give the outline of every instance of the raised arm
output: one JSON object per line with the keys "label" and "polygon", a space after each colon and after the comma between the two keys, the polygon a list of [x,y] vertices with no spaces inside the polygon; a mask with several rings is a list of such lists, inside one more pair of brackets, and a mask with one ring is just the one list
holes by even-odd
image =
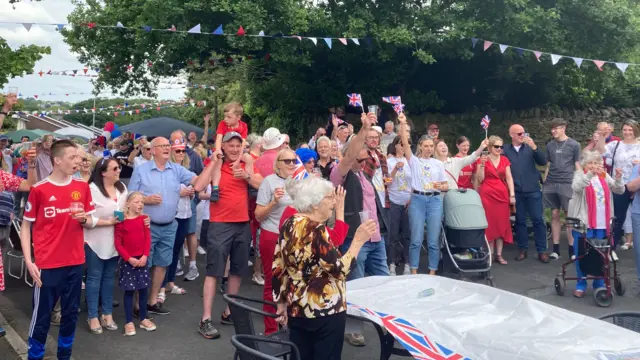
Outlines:
{"label": "raised arm", "polygon": [[204,116],[203,121],[204,119],[204,133],[201,139],[201,141],[205,144],[207,144],[208,140],[208,135],[210,119],[210,114],[208,113]]}
{"label": "raised arm", "polygon": [[400,113],[398,117],[398,119],[400,126],[400,135],[404,151],[405,158],[409,161],[413,155],[411,149],[408,138],[406,128],[407,130],[407,121],[406,117],[404,113]]}
{"label": "raised arm", "polygon": [[358,160],[357,158],[360,152],[364,147],[366,135],[373,124],[377,123],[377,118],[375,114],[363,114],[361,116],[362,126],[358,134],[351,139],[347,144],[348,147],[344,156],[337,166],[340,176],[343,177],[347,175],[354,163]]}

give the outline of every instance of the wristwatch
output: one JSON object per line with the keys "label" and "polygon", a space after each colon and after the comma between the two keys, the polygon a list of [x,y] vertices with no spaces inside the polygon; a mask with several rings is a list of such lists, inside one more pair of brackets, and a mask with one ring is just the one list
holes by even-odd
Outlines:
{"label": "wristwatch", "polygon": [[8,116],[8,112],[2,111],[0,111],[0,115],[3,115]]}

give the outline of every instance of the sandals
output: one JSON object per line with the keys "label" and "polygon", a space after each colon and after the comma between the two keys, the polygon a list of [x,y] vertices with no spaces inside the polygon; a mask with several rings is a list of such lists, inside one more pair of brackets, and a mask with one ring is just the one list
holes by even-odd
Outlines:
{"label": "sandals", "polygon": [[103,331],[102,326],[100,326],[93,328],[91,326],[91,319],[88,319],[87,322],[89,329],[92,334],[97,335],[102,334]]}
{"label": "sandals", "polygon": [[496,255],[495,257],[495,261],[500,264],[503,265],[507,265],[508,263],[503,257],[502,255]]}
{"label": "sandals", "polygon": [[165,302],[166,298],[166,293],[164,292],[159,292],[157,296],[157,303],[162,304]]}
{"label": "sandals", "polygon": [[187,293],[187,291],[183,288],[178,287],[180,286],[175,286],[169,290],[170,294],[175,295],[183,295]]}
{"label": "sandals", "polygon": [[103,315],[100,319],[101,328],[102,327],[106,329],[106,330],[113,331],[117,330],[118,328],[117,324],[112,320],[111,323],[107,323]]}

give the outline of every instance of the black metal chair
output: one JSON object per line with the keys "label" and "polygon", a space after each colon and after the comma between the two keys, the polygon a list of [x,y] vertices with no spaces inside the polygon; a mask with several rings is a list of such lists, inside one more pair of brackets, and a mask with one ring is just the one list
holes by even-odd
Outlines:
{"label": "black metal chair", "polygon": [[395,347],[396,341],[393,335],[387,331],[382,326],[367,318],[347,314],[347,317],[354,319],[358,321],[362,321],[370,323],[375,329],[378,335],[380,342],[380,353],[379,360],[389,360],[392,355],[400,357],[406,357],[413,358],[410,352],[404,348],[400,347]]}
{"label": "black metal chair", "polygon": [[[234,357],[234,360],[242,359],[243,360],[249,359],[254,360],[280,360],[280,359],[271,355],[255,350],[261,346],[258,344],[272,345],[276,345],[283,348],[288,347],[290,348],[290,352],[293,356],[291,360],[301,360],[298,348],[292,343],[288,341],[275,339],[262,336],[248,335],[233,335],[231,341],[236,350]],[[254,345],[253,346],[245,345],[249,343]]]}
{"label": "black metal chair", "polygon": [[[259,353],[269,356],[259,359],[266,359],[287,358],[292,352],[289,346],[280,343],[289,341],[289,334],[286,328],[275,333],[264,336],[256,333],[251,313],[261,315],[264,317],[277,318],[276,314],[270,313],[246,304],[253,303],[272,306],[276,309],[278,304],[236,295],[225,294],[223,297],[228,304],[233,317],[234,328],[237,335],[257,336],[264,341],[243,341],[244,346],[248,347]],[[256,357],[248,357],[240,355],[241,360],[252,360]]]}
{"label": "black metal chair", "polygon": [[600,317],[599,319],[613,324],[618,326],[635,332],[640,333],[640,312],[617,312]]}

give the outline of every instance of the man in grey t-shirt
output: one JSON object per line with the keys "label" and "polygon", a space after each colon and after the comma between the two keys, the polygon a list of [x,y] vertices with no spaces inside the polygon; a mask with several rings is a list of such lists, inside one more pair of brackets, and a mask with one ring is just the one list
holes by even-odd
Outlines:
{"label": "man in grey t-shirt", "polygon": [[[561,227],[560,218],[560,210],[562,210],[567,217],[568,211],[568,205],[572,195],[572,181],[575,170],[579,167],[580,149],[580,144],[566,135],[566,127],[567,123],[562,119],[553,119],[551,123],[551,132],[554,139],[547,144],[546,151],[548,162],[544,177],[543,194],[543,200],[545,207],[551,209],[552,213],[552,220],[551,224],[553,245],[553,252],[548,256],[552,259],[558,259],[560,256],[559,244]],[[573,239],[571,233],[571,229],[567,227],[567,233],[569,248],[569,257],[574,256]]]}

